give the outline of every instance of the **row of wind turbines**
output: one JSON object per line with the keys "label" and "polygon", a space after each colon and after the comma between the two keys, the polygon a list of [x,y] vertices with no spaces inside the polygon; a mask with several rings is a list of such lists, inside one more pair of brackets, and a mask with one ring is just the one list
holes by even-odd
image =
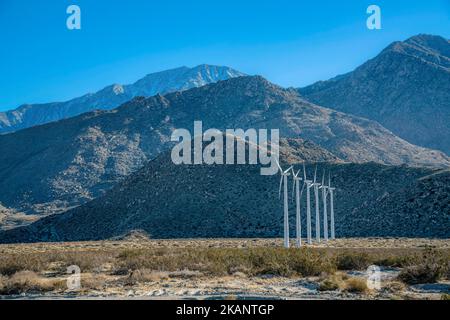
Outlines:
{"label": "row of wind turbines", "polygon": [[[295,192],[296,212],[296,247],[302,247],[301,203],[302,196],[306,188],[306,205],[307,243],[312,245],[313,241],[312,234],[311,199],[311,189],[314,189],[315,205],[315,234],[317,243],[321,243],[321,228],[320,219],[319,196],[319,189],[322,193],[323,209],[323,239],[327,241],[335,239],[334,199],[334,194],[335,188],[331,187],[331,175],[328,176],[328,186],[325,182],[325,171],[323,174],[322,183],[317,183],[317,165],[315,171],[314,180],[308,180],[307,178],[305,165],[303,163],[303,178],[300,176],[301,170],[295,171],[293,167],[283,170],[278,162],[277,163],[281,176],[279,194],[280,200],[282,195],[282,189],[284,185],[283,198],[284,196],[284,247],[290,248],[289,223],[288,183],[288,178],[292,173],[293,178],[292,199]],[[327,210],[328,204],[328,196],[330,196],[330,219],[331,227],[328,226],[328,214]],[[329,228],[330,230],[330,238],[329,235]]]}

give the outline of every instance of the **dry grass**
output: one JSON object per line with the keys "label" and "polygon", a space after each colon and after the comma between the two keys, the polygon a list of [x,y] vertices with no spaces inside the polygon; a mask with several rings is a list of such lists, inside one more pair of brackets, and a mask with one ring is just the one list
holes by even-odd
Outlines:
{"label": "dry grass", "polygon": [[351,277],[343,273],[337,272],[337,273],[329,275],[320,281],[318,290],[322,292],[331,291],[341,291],[353,293],[364,294],[369,292],[369,289],[367,285],[367,279],[363,278]]}
{"label": "dry grass", "polygon": [[383,289],[384,290],[390,293],[395,294],[403,292],[406,288],[405,284],[401,283],[403,282],[395,281],[391,281],[384,284]]}
{"label": "dry grass", "polygon": [[133,286],[139,283],[155,282],[163,280],[168,280],[169,278],[169,274],[168,272],[164,272],[154,271],[147,269],[140,269],[138,270],[134,270],[126,277],[124,281],[124,285],[131,286]]}
{"label": "dry grass", "polygon": [[201,250],[185,248],[181,249],[124,250],[118,256],[117,270],[138,270],[143,268],[158,271],[166,271],[171,272],[185,270],[197,271],[205,274],[223,276],[240,272],[249,276],[264,275],[293,276],[297,275],[306,276],[318,275],[324,272],[331,272],[335,270],[332,260],[311,249],[289,250],[278,248],[252,248],[246,249],[220,248],[208,248]]}
{"label": "dry grass", "polygon": [[338,255],[336,259],[336,267],[340,270],[364,270],[368,268],[372,264],[372,260],[369,254],[365,252],[360,253],[350,252],[345,252],[345,253]]}
{"label": "dry grass", "polygon": [[436,283],[447,275],[448,275],[449,269],[448,257],[441,252],[431,249],[427,249],[423,254],[419,264],[407,266],[400,273],[398,278],[403,282],[410,285],[428,283]]}
{"label": "dry grass", "polygon": [[49,271],[62,275],[66,273],[66,268],[71,265],[78,265],[83,272],[92,272],[96,273],[110,269],[114,275],[128,275],[131,271],[147,269],[152,271],[173,272],[180,272],[184,270],[209,275],[229,275],[240,273],[250,276],[264,275],[293,276],[317,276],[324,272],[331,274],[338,270],[364,270],[370,265],[403,267],[407,270],[402,279],[407,281],[407,275],[429,273],[430,270],[442,277],[448,276],[449,270],[448,264],[450,254],[450,250],[414,249],[352,249],[318,248],[286,249],[276,247],[234,248],[174,248],[165,247],[157,248],[152,247],[131,249],[118,249],[99,246],[96,250],[92,249],[64,250],[29,252],[3,253],[0,262],[0,275],[11,276],[20,271],[32,271],[36,272]]}
{"label": "dry grass", "polygon": [[358,278],[354,277],[356,278],[349,278],[349,279],[345,281],[345,286],[344,291],[352,293],[356,293],[361,294],[368,293],[369,289],[367,285],[367,280],[362,278]]}
{"label": "dry grass", "polygon": [[0,294],[9,295],[24,293],[40,293],[53,291],[57,290],[61,290],[65,285],[65,281],[60,279],[51,279],[45,278],[40,276],[34,272],[30,271],[22,271],[15,274],[9,278],[3,276],[0,283]]}
{"label": "dry grass", "polygon": [[[144,243],[114,242],[20,245],[0,246],[0,294],[14,294],[35,292],[64,291],[67,267],[71,265],[78,265],[82,272],[82,287],[84,291],[95,290],[103,290],[110,285],[131,286],[184,279],[228,277],[245,278],[269,275],[280,277],[305,277],[327,275],[321,277],[319,283],[319,291],[367,293],[367,284],[361,279],[348,277],[338,270],[364,270],[371,264],[404,268],[399,278],[404,283],[412,283],[433,282],[449,276],[450,249],[444,246],[443,249],[417,248],[357,248],[307,247],[300,249],[286,249],[274,246],[266,247],[260,246],[265,240],[257,240],[223,240],[227,244],[243,244],[235,247],[217,247],[215,241],[204,240],[202,247],[199,241],[148,241]],[[394,282],[385,286],[385,292],[399,292],[404,290],[404,285],[398,282]],[[251,246],[254,241],[257,245]]]}
{"label": "dry grass", "polygon": [[343,286],[343,282],[342,278],[337,275],[332,275],[319,282],[319,285],[318,290],[322,292],[340,290]]}

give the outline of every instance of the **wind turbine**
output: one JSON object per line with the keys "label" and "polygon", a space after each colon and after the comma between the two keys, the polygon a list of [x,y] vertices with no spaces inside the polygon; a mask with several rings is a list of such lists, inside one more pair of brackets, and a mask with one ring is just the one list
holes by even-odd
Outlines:
{"label": "wind turbine", "polygon": [[321,184],[316,182],[317,178],[317,165],[316,165],[314,177],[314,180],[312,186],[314,187],[315,201],[316,220],[315,224],[316,230],[316,239],[319,244],[321,240],[320,237],[320,218],[319,199],[319,188]]}
{"label": "wind turbine", "polygon": [[329,191],[330,187],[325,185],[325,171],[324,169],[322,180],[322,186],[319,188],[322,189],[323,207],[323,220],[324,236],[324,240],[327,241],[329,240],[328,235],[328,224],[327,205],[327,198]]}
{"label": "wind turbine", "polygon": [[299,248],[302,246],[302,242],[301,237],[302,237],[301,218],[300,205],[301,207],[301,198],[304,190],[305,184],[302,185],[302,188],[300,192],[300,181],[303,179],[299,177],[299,175],[301,171],[300,169],[297,173],[296,174],[294,170],[292,170],[293,178],[293,195],[295,189],[296,209],[296,243]]}
{"label": "wind turbine", "polygon": [[291,171],[292,167],[284,171],[281,167],[277,160],[277,165],[280,171],[281,177],[279,191],[279,197],[281,200],[281,191],[284,183],[284,244],[285,248],[289,248],[290,245],[289,240],[290,240],[289,235],[289,218],[288,197],[288,177],[290,174],[289,172]]}
{"label": "wind turbine", "polygon": [[331,175],[329,172],[329,182],[328,189],[330,194],[331,204],[330,208],[331,212],[330,214],[331,230],[331,239],[334,240],[336,239],[335,234],[335,226],[334,207],[334,192],[336,189],[331,187]]}
{"label": "wind turbine", "polygon": [[308,180],[307,181],[305,165],[303,163],[304,183],[306,185],[307,197],[307,238],[308,244],[312,244],[312,240],[311,223],[311,211],[310,200],[311,196],[310,193],[310,189],[313,187],[312,182],[314,181]]}

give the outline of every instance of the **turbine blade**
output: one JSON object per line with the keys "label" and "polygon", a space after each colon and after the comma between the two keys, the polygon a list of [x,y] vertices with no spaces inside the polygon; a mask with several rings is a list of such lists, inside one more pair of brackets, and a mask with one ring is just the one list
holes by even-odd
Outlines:
{"label": "turbine blade", "polygon": [[277,165],[280,171],[283,172],[283,171],[277,159],[275,159]]}
{"label": "turbine blade", "polygon": [[304,191],[305,187],[305,183],[304,182],[300,193],[300,199]]}
{"label": "turbine blade", "polygon": [[291,171],[293,168],[293,166],[290,167],[290,168],[285,171],[284,170],[284,174],[290,173],[288,172]]}
{"label": "turbine blade", "polygon": [[329,172],[329,186],[331,189],[331,172]]}
{"label": "turbine blade", "polygon": [[303,162],[303,166],[304,180],[306,181],[307,180],[306,171],[305,165]]}
{"label": "turbine blade", "polygon": [[292,196],[292,201],[294,201],[294,197],[295,187],[296,183],[298,183],[295,179],[294,177],[293,181]]}
{"label": "turbine blade", "polygon": [[281,193],[283,181],[284,178],[282,174],[280,181],[279,190],[279,199],[281,199]]}
{"label": "turbine blade", "polygon": [[325,168],[323,171],[322,184],[323,187],[325,183]]}
{"label": "turbine blade", "polygon": [[317,173],[317,166],[316,164],[315,170],[314,179],[314,183],[316,183]]}

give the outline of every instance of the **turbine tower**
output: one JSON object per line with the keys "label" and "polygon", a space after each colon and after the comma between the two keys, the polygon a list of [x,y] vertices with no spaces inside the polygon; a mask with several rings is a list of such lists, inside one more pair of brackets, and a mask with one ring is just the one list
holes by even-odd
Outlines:
{"label": "turbine tower", "polygon": [[290,245],[289,240],[290,239],[289,234],[289,217],[288,196],[288,177],[292,168],[292,167],[284,171],[281,167],[277,160],[277,164],[280,171],[281,177],[280,182],[279,193],[279,197],[281,200],[281,191],[284,184],[284,247],[288,249]]}
{"label": "turbine tower", "polygon": [[302,181],[302,178],[298,177],[301,171],[300,169],[296,174],[294,170],[293,170],[292,169],[293,179],[293,196],[295,190],[296,208],[296,243],[299,248],[302,246],[302,242],[301,237],[302,237],[301,218],[301,213],[300,209],[301,203],[301,199],[304,189],[305,185],[304,183],[300,192],[300,181]]}
{"label": "turbine tower", "polygon": [[329,183],[328,188],[330,195],[330,203],[331,201],[330,208],[331,212],[330,213],[331,231],[331,239],[334,240],[336,239],[335,232],[335,225],[334,206],[334,192],[336,189],[331,187],[331,175],[329,172]]}
{"label": "turbine tower", "polygon": [[325,186],[325,171],[324,169],[322,180],[322,186],[319,188],[322,190],[323,206],[323,220],[324,236],[324,240],[327,241],[329,240],[328,233],[328,223],[327,204],[327,198],[329,191],[329,186]]}
{"label": "turbine tower", "polygon": [[314,187],[315,203],[316,219],[315,223],[316,233],[316,240],[319,244],[321,240],[320,235],[320,218],[319,199],[319,188],[321,184],[316,182],[317,178],[317,165],[316,165],[314,177],[314,180],[312,186]]}
{"label": "turbine tower", "polygon": [[314,186],[312,185],[313,181],[309,180],[307,180],[306,173],[305,165],[303,163],[304,181],[305,186],[306,184],[307,198],[307,240],[308,244],[312,244],[312,240],[311,221],[311,207],[310,202],[311,198],[310,189]]}

